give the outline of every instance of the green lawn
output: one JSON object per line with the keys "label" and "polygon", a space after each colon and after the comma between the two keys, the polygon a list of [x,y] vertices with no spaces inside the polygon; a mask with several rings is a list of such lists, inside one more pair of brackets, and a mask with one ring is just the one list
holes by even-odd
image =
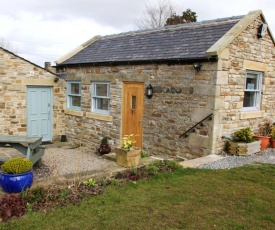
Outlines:
{"label": "green lawn", "polygon": [[123,185],[119,188],[108,186],[103,195],[92,197],[88,197],[79,205],[60,208],[48,213],[36,212],[28,212],[23,218],[0,224],[0,229],[83,229],[258,229],[275,229],[275,165],[257,165],[232,169],[218,170],[184,169],[172,174],[159,174],[151,179]]}

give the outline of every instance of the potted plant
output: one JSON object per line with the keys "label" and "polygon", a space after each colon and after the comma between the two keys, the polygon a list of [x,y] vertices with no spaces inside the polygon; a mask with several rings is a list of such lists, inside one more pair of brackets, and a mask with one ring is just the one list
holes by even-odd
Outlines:
{"label": "potted plant", "polygon": [[141,156],[141,149],[137,147],[134,147],[134,143],[137,142],[133,139],[136,137],[132,134],[130,135],[125,135],[122,140],[122,146],[119,148],[115,148],[116,156],[116,161],[118,165],[125,167],[129,167],[136,166],[139,164]]}
{"label": "potted plant", "polygon": [[260,152],[260,146],[261,142],[259,140],[255,140],[252,135],[252,132],[250,128],[243,128],[245,129],[241,129],[235,132],[233,136],[233,141],[229,141],[228,144],[228,149],[230,154],[235,155],[250,155],[257,152]]}
{"label": "potted plant", "polygon": [[261,141],[261,151],[265,150],[270,144],[270,136],[272,128],[272,123],[270,120],[258,125],[259,128],[257,133],[252,137]]}
{"label": "potted plant", "polygon": [[12,158],[6,161],[1,165],[0,178],[0,183],[4,191],[10,193],[18,193],[31,187],[31,186],[33,182],[33,163],[29,160],[25,158]]}
{"label": "potted plant", "polygon": [[275,148],[275,126],[273,126],[271,132],[270,136],[271,140],[270,139],[271,143],[271,147],[274,148]]}
{"label": "potted plant", "polygon": [[111,138],[107,137],[103,137],[105,138],[102,138],[100,146],[98,149],[98,154],[99,152],[101,156],[102,155],[107,154],[111,152],[111,146],[109,144],[109,139]]}

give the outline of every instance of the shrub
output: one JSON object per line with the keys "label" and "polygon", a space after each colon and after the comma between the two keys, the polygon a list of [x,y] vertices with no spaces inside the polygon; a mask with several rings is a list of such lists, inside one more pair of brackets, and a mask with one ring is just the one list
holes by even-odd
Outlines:
{"label": "shrub", "polygon": [[273,126],[271,132],[270,136],[272,140],[275,140],[275,126]]}
{"label": "shrub", "polygon": [[149,157],[149,153],[148,153],[144,151],[142,151],[141,156],[141,158],[144,158]]}
{"label": "shrub", "polygon": [[1,165],[1,169],[4,173],[11,174],[19,174],[24,173],[29,171],[33,168],[33,164],[30,160],[23,158],[12,158],[6,161],[5,161],[3,165]]}
{"label": "shrub", "polygon": [[19,217],[21,217],[25,212],[27,207],[26,203],[24,204],[22,200],[22,198],[20,194],[10,194],[6,193],[0,200],[0,219],[2,219],[4,221],[10,220],[9,219],[14,216]]}
{"label": "shrub", "polygon": [[159,167],[155,165],[151,164],[145,166],[145,171],[150,175],[156,175],[158,173],[159,169]]}
{"label": "shrub", "polygon": [[102,145],[108,145],[109,144],[109,140],[112,139],[108,137],[104,137],[103,139],[102,137],[101,144]]}
{"label": "shrub", "polygon": [[244,128],[239,130],[234,133],[234,141],[240,142],[244,142],[249,143],[254,141],[252,134],[252,132],[250,128]]}

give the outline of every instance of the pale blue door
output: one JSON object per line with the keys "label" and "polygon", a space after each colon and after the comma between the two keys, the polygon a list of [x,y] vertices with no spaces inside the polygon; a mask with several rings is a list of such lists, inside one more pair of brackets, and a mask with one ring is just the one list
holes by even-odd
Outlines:
{"label": "pale blue door", "polygon": [[27,87],[27,132],[28,136],[41,136],[43,137],[42,141],[52,141],[52,87]]}

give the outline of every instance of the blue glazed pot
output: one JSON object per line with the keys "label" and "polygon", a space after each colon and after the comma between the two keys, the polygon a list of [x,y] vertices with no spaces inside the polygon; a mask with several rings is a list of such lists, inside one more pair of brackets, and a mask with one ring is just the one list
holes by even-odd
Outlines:
{"label": "blue glazed pot", "polygon": [[0,171],[0,183],[2,187],[3,190],[8,193],[16,193],[23,192],[21,191],[28,189],[26,188],[30,188],[33,182],[33,170],[28,171],[28,172],[20,174],[7,174]]}

